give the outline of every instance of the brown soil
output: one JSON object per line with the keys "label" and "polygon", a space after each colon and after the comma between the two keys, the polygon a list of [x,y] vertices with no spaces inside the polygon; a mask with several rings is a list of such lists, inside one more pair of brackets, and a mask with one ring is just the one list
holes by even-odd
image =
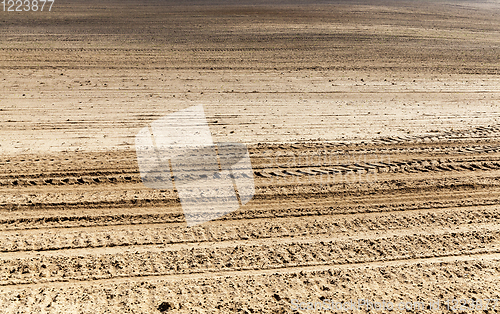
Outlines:
{"label": "brown soil", "polygon": [[[0,313],[292,313],[291,300],[305,302],[364,300],[401,302],[455,299],[500,299],[500,213],[500,79],[500,5],[496,2],[367,1],[323,3],[299,2],[219,4],[159,2],[71,2],[55,3],[51,12],[0,14]],[[187,228],[176,190],[151,190],[140,182],[133,137],[142,128],[163,115],[203,103],[215,142],[240,142],[248,144],[256,186],[255,198],[238,210],[215,221]],[[434,313],[448,312],[444,302]]]}

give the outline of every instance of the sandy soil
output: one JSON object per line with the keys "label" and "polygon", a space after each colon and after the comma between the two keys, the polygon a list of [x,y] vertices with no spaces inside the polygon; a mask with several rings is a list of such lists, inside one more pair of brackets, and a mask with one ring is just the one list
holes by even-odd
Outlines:
{"label": "sandy soil", "polygon": [[[405,302],[454,299],[500,299],[500,224],[500,106],[500,4],[496,1],[471,2],[391,1],[341,1],[313,3],[299,1],[220,3],[187,2],[182,5],[167,1],[123,2],[55,2],[52,12],[0,13],[0,310],[4,313],[293,313],[292,301],[309,302],[358,300]],[[226,217],[188,228],[175,190],[149,190],[140,181],[133,138],[140,129],[164,115],[203,103],[214,141],[248,143],[256,186],[254,199]],[[431,313],[448,312],[443,302],[439,310]],[[490,306],[485,312],[500,311]]]}

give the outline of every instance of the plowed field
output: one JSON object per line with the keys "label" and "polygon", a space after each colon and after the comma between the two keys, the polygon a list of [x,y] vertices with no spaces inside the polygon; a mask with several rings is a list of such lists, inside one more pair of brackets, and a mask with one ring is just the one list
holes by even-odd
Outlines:
{"label": "plowed field", "polygon": [[[441,301],[439,309],[411,308],[392,312],[450,312],[445,300],[477,300],[461,306],[488,313],[500,312],[500,303],[478,308],[479,300],[500,299],[500,194],[500,5],[496,2],[361,1],[253,3],[175,3],[155,1],[136,2],[55,2],[51,12],[0,12],[0,313],[293,313],[295,304],[356,301],[417,302]],[[247,143],[255,182],[255,197],[232,214],[192,227],[187,227],[176,189],[154,190],[142,185],[134,143],[135,133],[160,117],[197,104],[203,104],[214,141]],[[321,311],[300,309],[301,314]],[[364,307],[353,312],[369,312]]]}

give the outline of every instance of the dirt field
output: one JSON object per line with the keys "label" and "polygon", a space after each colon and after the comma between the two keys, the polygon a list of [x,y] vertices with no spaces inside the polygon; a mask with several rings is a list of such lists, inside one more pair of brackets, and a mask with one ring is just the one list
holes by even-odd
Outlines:
{"label": "dirt field", "polygon": [[[441,301],[439,309],[395,309],[391,312],[449,313],[446,300],[477,300],[455,308],[464,312],[500,312],[494,301],[480,308],[478,300],[500,299],[500,95],[500,1],[327,1],[314,3],[303,1],[217,3],[153,1],[91,1],[55,2],[51,12],[0,12],[0,313],[315,313],[319,310],[294,310],[294,304],[355,301],[418,302]],[[257,189],[252,201],[218,220],[187,228],[176,190],[148,190],[141,181],[134,144],[136,132],[162,116],[203,103],[214,141],[247,143]],[[353,312],[384,312],[365,308]]]}

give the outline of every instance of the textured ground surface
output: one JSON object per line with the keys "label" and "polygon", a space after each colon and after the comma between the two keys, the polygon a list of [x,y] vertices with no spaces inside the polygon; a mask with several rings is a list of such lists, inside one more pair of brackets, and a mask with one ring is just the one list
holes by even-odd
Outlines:
{"label": "textured ground surface", "polygon": [[[112,3],[86,2],[55,3],[51,13],[0,13],[0,313],[290,313],[293,299],[302,302],[365,300],[403,302],[455,299],[500,299],[500,94],[500,4],[496,2],[337,2],[329,4],[282,3],[270,5],[193,4],[180,6],[151,1]],[[247,142],[257,190],[253,200],[224,218],[187,228],[175,190],[150,190],[140,182],[133,137],[143,127],[166,114],[203,103],[214,141]],[[448,311],[443,303],[435,313]],[[494,312],[491,302],[486,312]]]}

